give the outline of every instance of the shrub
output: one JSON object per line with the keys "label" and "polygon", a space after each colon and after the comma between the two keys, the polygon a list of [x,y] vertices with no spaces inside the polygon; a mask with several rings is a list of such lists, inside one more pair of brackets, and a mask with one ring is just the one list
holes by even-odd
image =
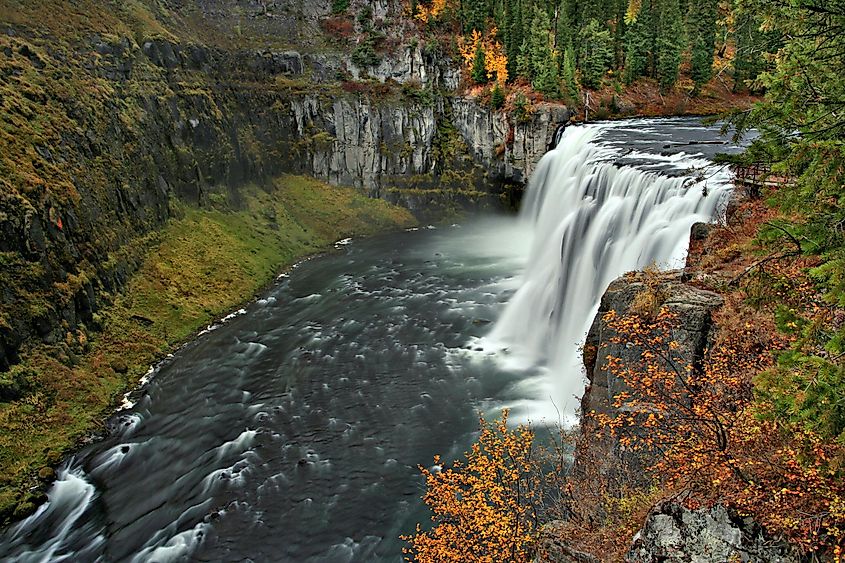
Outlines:
{"label": "shrub", "polygon": [[[419,524],[415,535],[402,537],[411,545],[403,551],[419,562],[478,562],[499,561],[522,562],[530,559],[538,525],[538,511],[541,504],[539,478],[532,456],[534,433],[524,426],[513,429],[507,427],[507,410],[500,419],[491,424],[480,418],[481,433],[479,439],[466,454],[466,462],[458,461],[443,471],[420,468],[426,480],[427,491],[422,500],[432,509],[434,526],[425,532]],[[434,457],[435,468],[441,464],[440,457]]]}
{"label": "shrub", "polygon": [[361,68],[367,68],[378,65],[381,60],[380,56],[375,52],[373,42],[369,37],[359,43],[354,50],[351,57],[352,62],[357,66]]}
{"label": "shrub", "polygon": [[663,304],[667,297],[666,292],[662,285],[660,277],[660,270],[653,264],[644,269],[643,275],[643,280],[644,289],[636,294],[630,308],[631,313],[639,317],[647,322],[653,322],[657,317]]}
{"label": "shrub", "polygon": [[32,369],[24,367],[20,365],[16,365],[6,372],[0,373],[0,402],[5,402],[17,400],[21,398],[34,389],[37,383],[38,373]]}
{"label": "shrub", "polygon": [[514,100],[514,115],[519,123],[525,123],[530,122],[533,116],[535,109],[524,93],[520,91],[517,94]]}

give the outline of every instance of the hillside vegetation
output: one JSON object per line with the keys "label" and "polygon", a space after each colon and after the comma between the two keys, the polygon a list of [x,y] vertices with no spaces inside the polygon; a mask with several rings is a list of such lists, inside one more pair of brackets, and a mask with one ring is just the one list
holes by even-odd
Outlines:
{"label": "hillside vegetation", "polygon": [[712,114],[738,107],[748,107],[763,87],[756,78],[772,65],[761,53],[773,51],[779,43],[780,34],[763,27],[760,13],[743,8],[738,1],[638,0],[473,0],[465,1],[435,0],[431,2],[410,2],[427,48],[457,51],[464,64],[465,85],[475,93],[487,97],[494,109],[507,104],[507,108],[522,112],[538,99],[559,100],[599,118],[630,115]]}

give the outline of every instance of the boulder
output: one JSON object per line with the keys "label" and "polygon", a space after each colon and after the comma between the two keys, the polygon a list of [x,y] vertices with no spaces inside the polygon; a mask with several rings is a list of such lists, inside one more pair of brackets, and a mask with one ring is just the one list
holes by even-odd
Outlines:
{"label": "boulder", "polygon": [[608,369],[607,358],[613,357],[632,363],[639,361],[642,350],[623,342],[612,342],[617,335],[602,318],[609,311],[615,311],[620,317],[629,314],[636,297],[647,290],[646,275],[658,275],[660,279],[657,289],[661,296],[662,304],[677,315],[678,322],[672,331],[671,338],[678,344],[677,355],[692,366],[699,365],[712,337],[712,313],[722,305],[723,299],[717,294],[682,283],[682,271],[672,271],[655,274],[631,273],[611,283],[603,297],[585,344],[585,362],[589,385],[582,399],[582,412],[609,412],[615,396],[629,388]]}
{"label": "boulder", "polygon": [[765,537],[759,525],[749,518],[740,518],[721,505],[693,510],[687,509],[677,502],[671,501],[659,504],[650,512],[642,529],[635,537],[626,558],[629,563],[708,563],[725,561],[738,561],[752,563],[798,563],[802,559],[792,548]]}

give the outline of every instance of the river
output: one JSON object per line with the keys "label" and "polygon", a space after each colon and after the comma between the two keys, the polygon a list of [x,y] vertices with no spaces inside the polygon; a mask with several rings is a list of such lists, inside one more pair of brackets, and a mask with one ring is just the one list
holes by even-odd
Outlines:
{"label": "river", "polygon": [[473,442],[478,412],[494,415],[507,405],[517,421],[572,424],[583,383],[578,348],[607,283],[622,273],[654,262],[666,268],[683,264],[691,223],[713,219],[722,212],[730,188],[728,171],[708,164],[713,153],[738,150],[719,141],[718,128],[680,119],[628,121],[568,128],[558,149],[546,156],[531,181],[522,216],[488,216],[338,244],[335,252],[302,262],[257,301],[195,339],[155,369],[135,404],[110,419],[107,437],[82,449],[62,465],[47,502],[37,513],[3,532],[0,554],[4,561],[400,561],[402,544],[398,537],[428,519],[418,465],[429,465],[435,453],[455,458]]}

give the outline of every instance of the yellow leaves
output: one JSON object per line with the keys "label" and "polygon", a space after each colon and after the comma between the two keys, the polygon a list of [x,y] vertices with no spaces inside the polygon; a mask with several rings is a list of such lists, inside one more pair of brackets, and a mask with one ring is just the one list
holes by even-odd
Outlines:
{"label": "yellow leaves", "polygon": [[680,359],[681,347],[670,337],[678,320],[665,310],[651,323],[642,323],[638,317],[607,314],[603,318],[617,343],[636,347],[636,353],[626,353],[626,362],[609,357],[607,367],[627,388],[614,397],[616,412],[593,417],[602,432],[611,433],[624,450],[645,451],[656,458],[654,473],[670,487],[681,487],[691,492],[690,500],[702,504],[721,502],[752,516],[771,532],[782,535],[808,552],[835,554],[834,548],[845,541],[845,482],[842,468],[833,461],[845,457],[842,445],[826,442],[810,430],[787,432],[779,423],[759,417],[760,404],[754,400],[753,377],[772,366],[771,348],[783,345],[775,338],[761,338],[759,327],[742,316],[731,318],[731,330],[722,330],[714,348],[706,352],[700,366]]}
{"label": "yellow leaves", "polygon": [[[428,487],[423,499],[433,512],[434,528],[425,532],[418,525],[416,535],[403,537],[411,546],[404,551],[408,559],[421,562],[473,562],[527,561],[536,529],[535,504],[539,499],[539,475],[532,460],[533,434],[529,429],[522,427],[510,430],[507,426],[507,410],[500,419],[492,424],[480,419],[481,433],[478,440],[467,453],[465,462],[456,461],[450,469],[437,473],[421,468]],[[436,456],[435,464],[441,460]]]}
{"label": "yellow leaves", "polygon": [[473,30],[469,37],[459,37],[458,42],[459,51],[466,71],[470,75],[479,45],[484,54],[485,68],[488,79],[496,81],[504,85],[508,79],[508,73],[507,69],[508,59],[501,44],[493,39],[497,33],[497,29],[493,28],[485,38],[479,30]]}
{"label": "yellow leaves", "polygon": [[417,13],[415,14],[415,18],[425,24],[432,20],[438,19],[442,13],[446,10],[447,6],[448,0],[433,0],[430,6],[426,6],[425,4],[421,3],[417,5]]}
{"label": "yellow leaves", "polygon": [[625,22],[627,25],[631,25],[637,21],[638,15],[641,9],[642,5],[642,0],[629,0],[628,6],[626,10],[625,18]]}

